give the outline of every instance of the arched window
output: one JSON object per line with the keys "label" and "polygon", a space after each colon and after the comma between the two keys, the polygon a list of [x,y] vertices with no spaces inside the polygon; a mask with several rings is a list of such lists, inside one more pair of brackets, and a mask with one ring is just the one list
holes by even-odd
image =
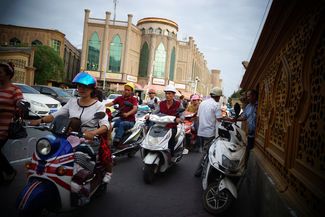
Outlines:
{"label": "arched window", "polygon": [[153,33],[153,29],[154,28],[150,27],[148,32],[151,33]]}
{"label": "arched window", "polygon": [[162,34],[162,29],[161,28],[157,28],[156,30],[156,34]]}
{"label": "arched window", "polygon": [[173,82],[174,78],[175,64],[175,46],[172,50],[170,62],[170,69],[169,76],[169,80],[172,80]]}
{"label": "arched window", "polygon": [[140,55],[139,73],[139,76],[142,77],[146,77],[147,75],[148,64],[149,50],[147,42],[145,42],[142,47]]}
{"label": "arched window", "polygon": [[87,70],[98,70],[99,63],[100,49],[100,45],[101,43],[98,36],[97,32],[94,32],[92,35],[90,41],[89,39],[88,50],[88,57],[87,66]]}
{"label": "arched window", "polygon": [[37,40],[32,41],[31,45],[34,46],[41,46],[42,44],[42,42],[36,39]]}
{"label": "arched window", "polygon": [[10,45],[13,46],[20,45],[21,43],[21,42],[18,38],[14,37],[15,38],[11,38],[9,42]]}
{"label": "arched window", "polygon": [[160,43],[160,44],[156,50],[155,54],[154,71],[153,73],[154,77],[159,78],[165,78],[165,68],[166,56],[166,52],[163,43]]}
{"label": "arched window", "polygon": [[110,49],[109,66],[109,71],[112,72],[120,72],[121,59],[122,51],[122,46],[120,37],[117,34],[113,39],[111,43],[110,44]]}
{"label": "arched window", "polygon": [[141,30],[142,34],[145,34],[145,28],[142,28]]}

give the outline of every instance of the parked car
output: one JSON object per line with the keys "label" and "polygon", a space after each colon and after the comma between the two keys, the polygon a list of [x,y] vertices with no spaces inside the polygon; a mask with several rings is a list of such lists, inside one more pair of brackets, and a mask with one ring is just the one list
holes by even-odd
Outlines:
{"label": "parked car", "polygon": [[120,94],[111,94],[104,100],[102,101],[106,104],[113,101],[114,99],[122,95]]}
{"label": "parked car", "polygon": [[70,95],[61,88],[57,87],[48,86],[42,85],[33,85],[32,87],[37,90],[42,94],[48,95],[49,96],[57,100],[61,103],[62,106],[66,104],[69,100],[71,97],[71,95]]}
{"label": "parked car", "polygon": [[46,95],[40,93],[40,92],[28,85],[19,83],[14,83],[16,86],[20,88],[23,94],[24,99],[30,103],[30,108],[31,112],[28,114],[31,116],[44,116],[49,114],[55,112],[62,107],[60,102]]}
{"label": "parked car", "polygon": [[72,89],[65,89],[63,90],[72,96],[75,97],[79,97],[79,93],[78,93],[77,89],[76,89],[70,88]]}

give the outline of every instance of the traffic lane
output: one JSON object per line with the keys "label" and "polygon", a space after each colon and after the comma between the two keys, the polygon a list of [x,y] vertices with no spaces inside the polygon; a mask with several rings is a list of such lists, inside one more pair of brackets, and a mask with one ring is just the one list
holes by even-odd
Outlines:
{"label": "traffic lane", "polygon": [[[202,202],[202,194],[201,179],[193,177],[193,174],[200,156],[198,153],[192,153],[184,156],[180,163],[165,173],[158,175],[151,185],[145,184],[142,177],[142,168],[143,164],[139,152],[135,157],[130,159],[126,157],[118,159],[113,171],[113,177],[108,188],[108,192],[100,197],[95,198],[86,206],[69,212],[49,215],[50,217],[58,216],[63,217],[82,216],[91,216],[138,217],[150,217],[154,216],[161,217],[169,216],[176,217],[192,217],[196,216],[201,217],[209,217],[213,216],[208,213],[203,209]],[[17,216],[17,211],[15,207],[15,201],[19,193],[23,188],[26,182],[24,163],[20,162],[13,165],[18,171],[18,175],[10,186],[0,186],[1,198],[0,208],[5,211],[0,216]],[[247,196],[242,197],[239,192],[239,199],[229,211],[221,216],[240,216],[242,217],[247,216],[245,210],[249,208]]]}

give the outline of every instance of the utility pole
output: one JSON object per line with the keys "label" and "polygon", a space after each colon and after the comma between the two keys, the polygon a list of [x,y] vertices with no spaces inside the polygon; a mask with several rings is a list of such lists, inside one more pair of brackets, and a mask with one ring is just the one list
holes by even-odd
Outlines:
{"label": "utility pole", "polygon": [[115,24],[116,16],[116,6],[118,2],[117,0],[113,0],[114,6],[114,13],[113,20],[113,24]]}

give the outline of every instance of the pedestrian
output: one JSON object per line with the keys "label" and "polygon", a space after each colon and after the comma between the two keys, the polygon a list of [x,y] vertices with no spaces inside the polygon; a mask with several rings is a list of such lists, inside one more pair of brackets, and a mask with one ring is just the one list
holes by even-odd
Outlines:
{"label": "pedestrian", "polygon": [[203,155],[198,167],[194,175],[198,178],[202,172],[202,161],[206,153],[207,152],[212,141],[216,136],[216,132],[217,126],[221,120],[222,116],[221,110],[221,106],[219,102],[220,98],[222,95],[222,91],[219,87],[214,87],[210,92],[210,98],[202,102],[199,107],[198,113],[199,123],[198,134],[199,142],[199,146],[200,152],[203,151]]}
{"label": "pedestrian", "polygon": [[222,117],[227,117],[228,116],[227,111],[227,107],[225,103],[226,102],[223,102],[221,107]]}
{"label": "pedestrian", "polygon": [[185,95],[181,95],[180,97],[180,101],[184,109],[185,108],[186,109],[188,105],[188,103],[184,96]]}
{"label": "pedestrian", "polygon": [[255,136],[256,122],[256,116],[258,101],[257,102],[258,95],[257,91],[252,89],[247,91],[246,96],[247,103],[248,103],[241,114],[238,118],[230,119],[233,121],[247,121],[248,126],[247,141],[247,149],[250,150],[254,147]]}
{"label": "pedestrian", "polygon": [[6,143],[8,139],[9,125],[14,116],[16,112],[20,101],[23,97],[21,90],[11,82],[15,72],[14,69],[14,65],[11,63],[0,63],[0,168],[1,172],[0,177],[4,180],[0,180],[4,183],[10,183],[15,178],[16,174],[16,170],[11,166],[9,162],[5,156],[2,152],[2,149]]}
{"label": "pedestrian", "polygon": [[156,110],[158,107],[160,100],[156,95],[156,93],[155,89],[149,89],[148,94],[149,94],[149,98],[147,102],[147,104],[151,109]]}

